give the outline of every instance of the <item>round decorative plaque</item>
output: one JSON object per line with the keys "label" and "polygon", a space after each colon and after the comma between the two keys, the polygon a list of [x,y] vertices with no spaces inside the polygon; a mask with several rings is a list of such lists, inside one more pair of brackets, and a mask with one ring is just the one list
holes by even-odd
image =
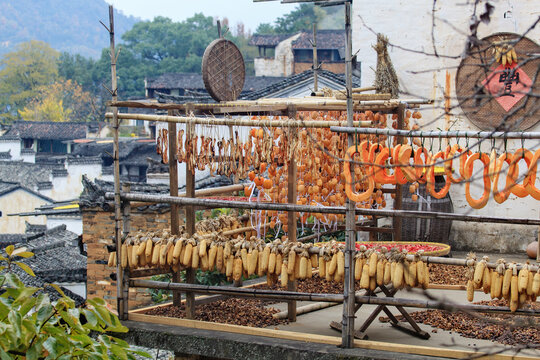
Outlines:
{"label": "round decorative plaque", "polygon": [[[540,70],[540,46],[528,38],[512,33],[497,33],[482,39],[479,45],[473,47],[468,56],[461,61],[456,76],[456,92],[460,106],[469,120],[482,130],[512,130],[516,131],[525,130],[540,122],[540,111],[535,97],[528,94],[538,94],[540,89],[540,74],[535,76]],[[511,59],[501,59],[500,52],[506,53],[513,48],[516,56]]]}
{"label": "round decorative plaque", "polygon": [[208,93],[217,101],[233,101],[238,98],[243,88],[245,79],[245,64],[241,53],[235,44],[228,40],[221,38],[215,40],[207,47],[203,56],[202,67],[203,80]]}

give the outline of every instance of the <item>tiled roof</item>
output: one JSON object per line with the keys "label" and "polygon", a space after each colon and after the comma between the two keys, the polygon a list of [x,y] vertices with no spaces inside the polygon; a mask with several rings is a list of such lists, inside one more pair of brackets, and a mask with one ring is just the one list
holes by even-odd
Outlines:
{"label": "tiled roof", "polygon": [[99,156],[79,157],[69,156],[67,159],[67,163],[71,165],[90,164],[101,164],[102,160],[100,156],[98,155]]}
{"label": "tiled roof", "polygon": [[277,46],[281,42],[295,34],[253,34],[248,44],[254,46],[268,46],[266,47]]}
{"label": "tiled roof", "polygon": [[7,150],[9,151],[1,152],[0,153],[0,159],[5,160],[10,160],[11,158],[11,150]]}
{"label": "tiled roof", "polygon": [[51,202],[53,202],[53,200],[25,186],[24,186],[20,183],[8,182],[4,182],[0,181],[0,196],[7,194],[18,189],[21,189],[32,194],[45,200]]}
{"label": "tiled roof", "polygon": [[63,168],[53,168],[52,171],[52,176],[55,177],[67,177],[68,175],[67,169]]}
{"label": "tiled roof", "polygon": [[[317,42],[317,49],[340,49],[345,47],[345,30],[318,30],[317,33],[316,44]],[[311,42],[309,41],[313,39],[313,34],[309,32],[302,32],[298,38],[292,42],[292,49],[307,49],[312,50],[313,48]]]}
{"label": "tiled roof", "polygon": [[22,184],[27,187],[32,189],[36,188],[39,182],[50,180],[51,172],[52,171],[50,167],[42,166],[38,164],[29,163],[17,161],[7,161],[3,162],[0,162],[0,181]]}
{"label": "tiled roof", "polygon": [[[150,89],[160,90],[175,89],[183,89],[190,90],[195,92],[186,93],[184,96],[192,98],[198,98],[202,96],[208,96],[202,79],[202,75],[193,73],[166,73],[155,78],[147,79],[147,83],[146,87]],[[266,77],[246,76],[242,92],[254,91],[268,86],[276,82],[283,80],[283,77]]]}
{"label": "tiled roof", "polygon": [[[279,82],[273,84],[265,88],[247,94],[240,99],[249,100],[255,100],[259,99],[296,84],[312,77],[313,75],[313,70],[306,70],[304,72],[290,76]],[[318,76],[324,77],[345,87],[345,78],[343,74],[336,74],[332,72],[325,70],[319,70]],[[360,87],[360,80],[353,76],[353,87]]]}
{"label": "tiled roof", "polygon": [[17,134],[6,134],[2,136],[0,136],[0,141],[17,141],[21,139]]}
{"label": "tiled roof", "polygon": [[21,150],[21,154],[23,155],[27,154],[25,155],[32,155],[37,153],[32,149],[30,148],[24,148],[22,149]]}
{"label": "tiled roof", "polygon": [[[147,158],[149,157],[156,160],[160,159],[156,152],[156,146],[154,141],[148,142],[142,141],[139,139],[127,139],[121,141],[119,145],[120,152],[119,156],[121,164],[126,165],[147,166],[148,162]],[[105,143],[87,142],[89,143],[77,144],[72,154],[71,161],[75,159],[81,159],[77,161],[87,161],[83,159],[94,158],[100,158],[104,163],[112,163],[113,143]]]}
{"label": "tiled roof", "polygon": [[26,221],[25,220],[26,229],[26,233],[39,233],[44,232],[47,230],[47,226],[46,225],[38,224],[32,224]]}
{"label": "tiled roof", "polygon": [[87,123],[65,122],[18,121],[13,123],[11,128],[6,135],[15,135],[21,138],[27,138],[43,140],[71,140],[86,137],[89,124]]}

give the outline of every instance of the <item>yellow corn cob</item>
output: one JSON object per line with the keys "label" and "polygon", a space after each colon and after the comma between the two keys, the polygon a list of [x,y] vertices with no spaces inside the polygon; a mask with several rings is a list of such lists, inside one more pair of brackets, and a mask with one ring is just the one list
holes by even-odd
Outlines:
{"label": "yellow corn cob", "polygon": [[296,253],[295,250],[290,250],[288,256],[288,266],[287,271],[289,275],[293,274],[294,273],[296,257]]}
{"label": "yellow corn cob", "polygon": [[467,291],[467,299],[469,302],[473,302],[474,298],[474,284],[472,280],[468,280],[466,289]]}
{"label": "yellow corn cob", "polygon": [[424,280],[422,284],[422,288],[425,289],[427,289],[430,283],[429,268],[427,263],[424,263]]}
{"label": "yellow corn cob", "polygon": [[268,269],[269,258],[270,254],[270,246],[265,246],[265,247],[262,253],[261,272],[266,273]]}
{"label": "yellow corn cob", "polygon": [[530,269],[528,272],[528,282],[527,286],[526,293],[528,296],[532,296],[533,294],[533,290],[532,292],[534,277],[533,273]]}
{"label": "yellow corn cob", "polygon": [[484,269],[484,274],[482,280],[482,287],[485,294],[486,294],[490,293],[491,285],[491,276],[490,269],[486,266]]}
{"label": "yellow corn cob", "polygon": [[392,261],[391,264],[391,268],[390,275],[392,284],[393,284],[395,276],[395,270],[397,263],[398,262]]}
{"label": "yellow corn cob", "polygon": [[317,254],[311,254],[310,258],[311,262],[312,269],[313,268],[317,268],[318,264],[318,258]]}
{"label": "yellow corn cob", "polygon": [[242,275],[242,269],[243,265],[241,257],[236,257],[238,258],[234,258],[233,269],[233,279],[234,281],[238,281],[241,279]]}
{"label": "yellow corn cob", "polygon": [[172,242],[171,243],[171,244],[167,253],[167,264],[171,266],[173,265],[173,260],[174,246]]}
{"label": "yellow corn cob", "polygon": [[404,259],[403,264],[403,275],[404,281],[403,285],[405,286],[405,285],[409,286],[410,278],[409,265],[410,265],[408,261]]}
{"label": "yellow corn cob", "polygon": [[256,269],[256,261],[254,260],[254,256],[253,252],[251,252],[247,254],[247,259],[248,265],[247,269],[248,275],[249,276],[253,275]]}
{"label": "yellow corn cob", "polygon": [[248,270],[248,262],[249,264],[248,257],[248,253],[246,248],[242,248],[240,252],[241,253],[241,257],[243,265],[244,272]]}
{"label": "yellow corn cob", "polygon": [[144,241],[139,244],[138,245],[137,250],[137,254],[139,257],[145,254],[146,244],[146,242]]}
{"label": "yellow corn cob", "polygon": [[512,269],[509,268],[505,270],[503,279],[502,292],[501,292],[503,297],[506,297],[510,292],[511,283],[512,275]]}
{"label": "yellow corn cob", "polygon": [[141,267],[145,267],[147,264],[146,256],[144,252],[139,258],[139,266]]}
{"label": "yellow corn cob", "polygon": [[493,300],[494,299],[498,297],[497,295],[497,291],[498,275],[497,271],[491,271],[491,277],[490,296]]}
{"label": "yellow corn cob", "polygon": [[319,264],[318,263],[319,272],[319,276],[320,278],[324,278],[326,275],[326,262],[323,257],[324,256],[320,256],[318,260]]}
{"label": "yellow corn cob", "polygon": [[172,244],[169,242],[165,243],[167,244],[162,244],[161,248],[160,246],[159,261],[159,265],[161,266],[165,266],[167,261],[167,254],[169,247]]}
{"label": "yellow corn cob", "polygon": [[131,245],[127,245],[127,257],[128,267],[131,268],[133,267],[133,259],[132,254],[133,246]]}
{"label": "yellow corn cob", "polygon": [[194,247],[192,250],[192,257],[191,266],[194,270],[195,269],[199,268],[200,257],[199,256],[199,251],[197,247]]}
{"label": "yellow corn cob", "polygon": [[153,241],[150,239],[149,239],[146,241],[145,252],[148,262],[148,259],[152,256],[153,252]]}
{"label": "yellow corn cob", "polygon": [[227,277],[231,277],[233,273],[234,258],[233,256],[229,256],[225,261],[226,261],[226,269],[225,273]]}
{"label": "yellow corn cob", "polygon": [[514,275],[513,274],[511,281],[511,285],[510,289],[511,299],[513,301],[518,302],[519,298],[518,281],[518,276]]}
{"label": "yellow corn cob", "polygon": [[182,260],[182,264],[185,266],[191,266],[192,262],[193,245],[192,244],[188,242],[184,247],[184,255]]}
{"label": "yellow corn cob", "polygon": [[182,249],[183,245],[183,241],[182,241],[179,239],[177,239],[173,249],[173,265],[174,265],[178,264],[180,260],[180,256]]}
{"label": "yellow corn cob", "polygon": [[416,262],[416,266],[417,280],[419,285],[423,285],[425,276],[424,273],[424,262],[421,260],[420,260]]}
{"label": "yellow corn cob", "polygon": [[199,256],[200,258],[207,255],[207,241],[204,239],[200,241],[199,246]]}
{"label": "yellow corn cob", "polygon": [[307,275],[308,257],[301,256],[300,258],[299,265],[299,274],[298,278],[300,279],[304,279],[308,276]]}
{"label": "yellow corn cob", "polygon": [[369,265],[369,275],[370,277],[374,277],[376,275],[378,256],[377,251],[376,253],[375,251],[370,255],[368,263]]}
{"label": "yellow corn cob", "polygon": [[485,265],[485,260],[480,260],[482,261],[478,262],[475,268],[473,279],[475,287],[475,288],[479,288],[481,286],[484,273]]}
{"label": "yellow corn cob", "polygon": [[344,277],[345,269],[344,270],[345,265],[344,258],[344,253],[341,251],[340,250],[337,254],[337,268],[336,270],[340,278]]}
{"label": "yellow corn cob", "polygon": [[116,252],[111,252],[110,254],[109,252],[108,267],[114,267],[114,260],[116,257]]}
{"label": "yellow corn cob", "polygon": [[398,289],[402,287],[403,286],[404,276],[404,264],[401,262],[397,262],[395,268],[394,273],[393,284],[394,288]]}
{"label": "yellow corn cob", "polygon": [[213,270],[214,269],[216,260],[217,252],[218,247],[214,245],[215,246],[211,246],[208,252],[208,264],[209,270]]}
{"label": "yellow corn cob", "polygon": [[208,256],[206,253],[204,256],[199,258],[200,268],[203,271],[208,271],[209,269]]}
{"label": "yellow corn cob", "polygon": [[355,260],[355,280],[358,281],[361,279],[362,269],[363,265],[362,263],[362,259],[359,257],[358,256]]}
{"label": "yellow corn cob", "polygon": [[224,254],[223,252],[224,259],[228,258],[231,254],[231,246],[230,242],[226,242],[224,248]]}
{"label": "yellow corn cob", "polygon": [[367,264],[366,263],[363,267],[361,275],[360,283],[360,287],[363,289],[368,289],[370,284],[369,269],[369,265]]}
{"label": "yellow corn cob", "polygon": [[534,276],[533,280],[532,289],[534,295],[539,296],[540,294],[540,268],[539,268]]}
{"label": "yellow corn cob", "polygon": [[284,263],[282,263],[281,274],[280,278],[281,284],[282,287],[286,288],[288,284],[288,266]]}
{"label": "yellow corn cob", "polygon": [[377,286],[376,281],[376,277],[370,277],[369,288],[372,292],[373,291],[375,290]]}
{"label": "yellow corn cob", "polygon": [[331,275],[329,270],[330,268],[331,261],[326,261],[325,264],[326,267],[325,272],[325,277],[326,281],[331,281],[333,279],[333,275],[332,274]]}
{"label": "yellow corn cob", "polygon": [[376,277],[376,282],[379,286],[384,284],[384,268],[385,264],[384,262],[379,260],[377,264]]}
{"label": "yellow corn cob", "polygon": [[269,274],[273,274],[275,273],[276,261],[276,254],[275,252],[271,252],[269,256],[268,263],[268,272]]}
{"label": "yellow corn cob", "polygon": [[337,266],[337,254],[333,254],[331,259],[329,263],[330,263],[329,266],[328,271],[329,275],[333,276],[336,270]]}
{"label": "yellow corn cob", "polygon": [[[300,278],[300,256],[296,255],[294,269],[292,274],[291,275],[293,279],[297,279]],[[288,279],[291,280],[291,277]]]}
{"label": "yellow corn cob", "polygon": [[260,251],[258,255],[258,258],[257,271],[256,271],[258,276],[260,277],[264,276],[264,272],[262,270],[262,264],[264,252],[262,251]]}
{"label": "yellow corn cob", "polygon": [[510,303],[510,308],[511,312],[515,312],[518,308],[518,301],[511,300]]}
{"label": "yellow corn cob", "polygon": [[518,279],[518,289],[519,293],[525,292],[527,288],[528,278],[528,273],[529,273],[527,264],[524,264],[519,272]]}
{"label": "yellow corn cob", "polygon": [[307,263],[306,267],[307,275],[306,277],[309,279],[311,279],[313,275],[313,270],[312,265],[310,260],[308,260]]}
{"label": "yellow corn cob", "polygon": [[217,246],[217,251],[216,258],[215,263],[216,261],[216,267],[218,270],[219,271],[223,273],[224,265],[224,248],[222,245],[218,245],[220,246]]}
{"label": "yellow corn cob", "polygon": [[[137,268],[139,265],[139,257],[137,254],[137,249],[138,249],[137,245],[134,245],[131,252],[132,260],[132,268]],[[129,254],[129,251],[128,252]]]}
{"label": "yellow corn cob", "polygon": [[281,254],[279,253],[276,254],[276,259],[275,272],[279,277],[280,273],[281,275],[283,262],[282,260],[283,258]]}
{"label": "yellow corn cob", "polygon": [[388,260],[387,262],[386,260],[384,268],[383,283],[385,284],[389,284],[391,281],[391,264]]}

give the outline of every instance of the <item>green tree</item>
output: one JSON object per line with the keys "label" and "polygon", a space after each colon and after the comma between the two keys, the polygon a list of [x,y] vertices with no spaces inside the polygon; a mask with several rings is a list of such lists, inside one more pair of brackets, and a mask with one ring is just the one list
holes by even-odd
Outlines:
{"label": "green tree", "polygon": [[293,33],[304,30],[310,30],[313,23],[318,23],[326,16],[326,12],[319,7],[312,4],[302,4],[294,10],[284,16],[277,19],[275,29],[277,33]]}
{"label": "green tree", "polygon": [[[60,287],[50,284],[62,296],[56,301],[51,301],[48,294],[40,288],[26,286],[13,271],[17,265],[30,276],[35,276],[32,270],[23,262],[17,261],[18,258],[27,258],[34,255],[30,252],[16,252],[11,244],[0,258],[5,265],[0,267],[0,319],[0,359],[7,359],[114,359],[135,359],[135,354],[150,357],[148,354],[131,350],[126,342],[106,334],[110,332],[127,332],[127,328],[121,324],[117,316],[109,311],[104,300],[97,298],[87,300],[87,305],[82,308],[75,307],[75,302],[64,294]],[[98,336],[91,336],[93,331]]]}
{"label": "green tree", "polygon": [[0,116],[4,122],[8,122],[12,121],[18,117],[18,111],[24,108],[38,93],[40,87],[52,84],[58,75],[58,71],[56,63],[60,54],[47,44],[41,41],[33,40],[29,42],[21,43],[15,51],[6,54],[0,62]]}

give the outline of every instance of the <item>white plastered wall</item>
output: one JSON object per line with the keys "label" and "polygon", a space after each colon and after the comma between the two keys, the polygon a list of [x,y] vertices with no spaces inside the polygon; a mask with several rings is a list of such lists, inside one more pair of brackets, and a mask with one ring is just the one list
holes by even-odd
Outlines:
{"label": "white plastered wall", "polygon": [[[376,1],[354,0],[353,5],[353,53],[358,51],[358,59],[362,64],[362,86],[372,85],[375,77],[376,54],[372,47],[376,42],[376,33],[383,33],[389,38],[389,42],[404,48],[430,53],[434,52],[432,37],[432,10],[433,2],[416,0],[411,1],[399,0]],[[434,92],[437,100],[434,106],[422,111],[421,129],[444,129],[444,120],[441,110],[442,105],[441,98],[445,83],[445,73],[448,68],[451,76],[452,98],[455,99],[455,76],[460,59],[429,56],[400,49],[396,47],[389,47],[389,53],[400,81],[400,87],[409,94],[402,97],[432,98]],[[538,228],[534,226],[525,226],[453,222],[453,245],[457,247],[496,251],[519,251],[524,249],[528,243],[537,239]],[[434,42],[439,55],[459,56],[463,53],[474,2],[438,1],[435,8]],[[489,24],[480,24],[477,37],[482,38],[493,33],[502,32],[524,33],[540,15],[539,0],[492,1],[495,7]],[[478,210],[471,209],[464,196],[464,185],[452,185],[450,193],[454,204],[454,212],[503,217],[539,218],[540,214],[540,203],[529,196],[521,199],[512,194],[504,204],[498,204],[491,199],[485,208]],[[453,130],[479,130],[464,115],[457,106],[452,114]],[[526,35],[531,41],[540,42],[540,25]],[[539,145],[537,139],[524,142],[526,148],[537,149]],[[508,150],[514,150],[521,147],[521,141],[508,141]],[[472,192],[475,197],[480,196],[480,189]],[[540,131],[538,124],[529,131]],[[482,7],[477,13],[483,13],[484,2],[480,2]],[[483,151],[489,151],[489,145],[485,145]],[[537,176],[536,187],[540,186]],[[495,146],[502,146],[499,141]]]}

